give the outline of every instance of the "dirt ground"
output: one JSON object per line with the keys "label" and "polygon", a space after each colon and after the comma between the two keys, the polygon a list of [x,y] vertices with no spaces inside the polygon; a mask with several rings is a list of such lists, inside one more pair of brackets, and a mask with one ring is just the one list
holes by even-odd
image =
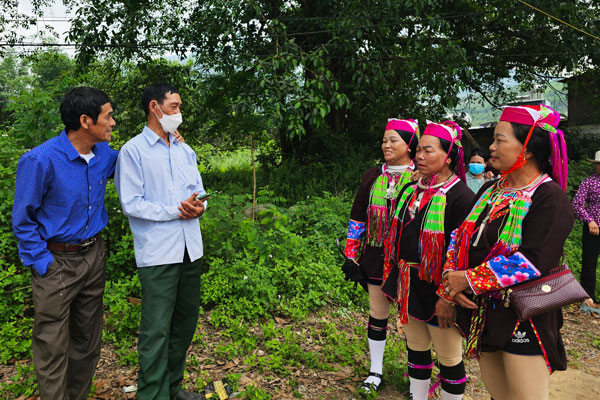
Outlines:
{"label": "dirt ground", "polygon": [[[296,383],[296,389],[304,399],[334,399],[347,400],[359,398],[355,392],[362,378],[355,375],[351,366],[341,366],[337,371],[325,372],[301,367],[292,369],[290,378],[267,379],[257,371],[243,364],[242,359],[236,359],[227,362],[223,359],[219,359],[214,352],[220,337],[209,324],[203,322],[199,329],[209,330],[209,337],[215,337],[215,343],[204,343],[200,346],[193,345],[190,350],[202,366],[195,368],[188,368],[187,382],[196,382],[200,371],[210,379],[221,379],[231,373],[241,373],[240,389],[251,384],[272,394],[274,399],[294,399],[289,382],[292,378]],[[555,372],[551,377],[550,400],[595,400],[600,398],[600,320],[597,316],[583,314],[578,307],[573,306],[565,310],[565,325],[562,331],[569,363],[568,371]],[[111,346],[104,346],[97,371],[95,384],[97,389],[94,399],[136,399],[135,392],[124,394],[122,388],[126,386],[136,385],[137,368],[118,366],[117,358]],[[476,361],[467,361],[468,384],[464,400],[490,399],[479,377],[479,369]],[[380,392],[378,399],[408,399],[390,385]],[[6,382],[16,371],[15,365],[0,365],[0,382]],[[364,324],[365,316],[357,314],[350,317],[351,323],[359,325]],[[390,334],[398,337],[396,327],[391,327]],[[33,400],[38,397],[33,396],[28,399],[21,397],[16,400]],[[441,398],[438,388],[435,398]],[[340,326],[349,322],[340,320]],[[27,364],[29,360],[20,361]]]}

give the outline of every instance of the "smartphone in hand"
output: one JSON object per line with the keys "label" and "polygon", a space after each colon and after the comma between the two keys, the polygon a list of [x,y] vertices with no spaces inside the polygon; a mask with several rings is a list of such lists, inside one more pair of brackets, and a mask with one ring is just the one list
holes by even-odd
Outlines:
{"label": "smartphone in hand", "polygon": [[196,200],[200,201],[208,199],[211,195],[210,193],[207,193],[200,195],[196,197]]}

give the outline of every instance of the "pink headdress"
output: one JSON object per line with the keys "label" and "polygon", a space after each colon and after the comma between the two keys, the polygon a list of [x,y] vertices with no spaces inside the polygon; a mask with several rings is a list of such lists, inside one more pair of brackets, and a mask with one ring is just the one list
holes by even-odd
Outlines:
{"label": "pink headdress", "polygon": [[419,138],[419,129],[418,122],[413,119],[397,119],[391,118],[393,119],[388,119],[387,126],[386,124],[385,130],[400,130],[410,132],[418,136]]}
{"label": "pink headdress", "polygon": [[[413,151],[420,136],[419,128],[417,120],[411,119],[401,119],[389,118],[385,130],[394,130],[399,131],[406,132],[406,134],[399,133],[400,136],[405,142],[408,145],[407,150],[407,153],[411,147],[411,142],[412,144],[414,140],[415,145],[413,147]],[[407,142],[407,135],[410,134],[410,137]],[[411,158],[415,157],[412,154]]]}
{"label": "pink headdress", "polygon": [[549,106],[541,105],[511,106],[506,106],[498,120],[532,126],[530,130],[523,146],[523,148],[515,165],[508,170],[503,172],[504,175],[514,171],[524,165],[523,155],[525,151],[534,128],[538,127],[548,132],[551,149],[550,161],[552,166],[552,177],[563,189],[566,193],[568,174],[568,166],[567,149],[563,131],[557,128],[560,122],[560,115]]}
{"label": "pink headdress", "polygon": [[447,159],[452,149],[452,145],[456,145],[458,148],[458,159],[456,165],[456,174],[461,180],[466,181],[464,158],[464,151],[461,143],[462,131],[459,125],[453,121],[447,120],[440,123],[431,123],[427,125],[423,134],[432,136],[449,141],[450,143],[450,147],[447,154]]}

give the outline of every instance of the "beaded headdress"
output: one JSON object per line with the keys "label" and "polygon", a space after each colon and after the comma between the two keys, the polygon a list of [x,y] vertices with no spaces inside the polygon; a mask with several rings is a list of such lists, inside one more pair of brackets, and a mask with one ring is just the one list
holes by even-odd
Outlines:
{"label": "beaded headdress", "polygon": [[[385,130],[394,130],[403,132],[407,133],[401,136],[406,143],[410,147],[411,143],[415,142],[419,140],[420,136],[418,121],[411,119],[403,119],[389,118],[386,125]],[[410,135],[410,138],[406,142],[407,135]],[[414,154],[411,156],[414,157]]]}
{"label": "beaded headdress", "polygon": [[451,143],[448,152],[448,157],[452,149],[452,146],[456,145],[458,149],[457,169],[456,174],[461,180],[466,181],[464,158],[464,152],[462,144],[460,140],[462,139],[462,131],[459,125],[453,121],[447,120],[440,123],[429,123],[422,135],[428,135],[449,141]]}
{"label": "beaded headdress", "polygon": [[545,105],[538,105],[512,106],[506,106],[501,115],[499,120],[503,121],[531,126],[528,134],[520,154],[516,162],[509,170],[501,171],[504,176],[522,167],[525,163],[523,156],[535,127],[538,127],[548,132],[549,136],[551,151],[550,160],[552,168],[552,177],[566,192],[568,173],[568,168],[567,149],[563,131],[557,128],[560,122],[560,115],[553,109]]}
{"label": "beaded headdress", "polygon": [[386,125],[385,130],[400,130],[410,132],[414,134],[419,138],[419,130],[418,121],[411,119],[401,119],[389,118]]}

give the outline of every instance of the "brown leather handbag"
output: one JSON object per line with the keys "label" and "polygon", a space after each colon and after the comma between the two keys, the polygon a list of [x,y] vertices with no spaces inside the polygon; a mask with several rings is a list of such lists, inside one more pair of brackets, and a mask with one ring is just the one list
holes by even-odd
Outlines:
{"label": "brown leather handbag", "polygon": [[512,306],[520,321],[527,320],[534,316],[577,302],[587,299],[589,296],[577,281],[566,264],[563,264],[550,271],[548,275],[542,277],[532,281],[513,286],[506,291],[505,306]]}

